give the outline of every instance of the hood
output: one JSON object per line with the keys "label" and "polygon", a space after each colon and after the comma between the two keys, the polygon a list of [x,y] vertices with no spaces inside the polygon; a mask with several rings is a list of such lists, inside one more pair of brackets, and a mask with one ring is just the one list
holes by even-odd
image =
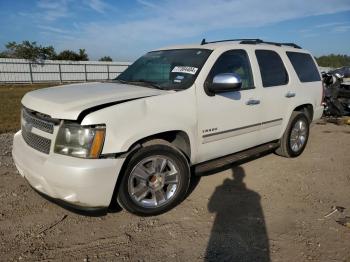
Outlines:
{"label": "hood", "polygon": [[62,86],[53,87],[35,90],[28,93],[23,97],[22,102],[23,105],[28,108],[51,116],[52,118],[76,120],[81,112],[87,109],[97,106],[116,102],[144,97],[159,95],[169,91],[160,90],[139,86],[115,83],[108,82],[108,83],[93,82],[91,83],[73,84]]}

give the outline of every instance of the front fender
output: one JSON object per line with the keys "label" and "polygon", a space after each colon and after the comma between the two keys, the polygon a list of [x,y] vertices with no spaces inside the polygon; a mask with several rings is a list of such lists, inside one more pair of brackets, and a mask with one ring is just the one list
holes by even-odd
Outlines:
{"label": "front fender", "polygon": [[184,131],[188,136],[190,141],[191,151],[191,161],[195,159],[196,151],[196,138],[197,126],[195,100],[195,92],[194,87],[186,90],[177,92],[170,92],[162,95],[135,100],[108,107],[89,114],[82,120],[82,125],[106,124],[106,135],[102,154],[119,153],[128,151],[133,144],[142,139],[153,135],[169,131]]}

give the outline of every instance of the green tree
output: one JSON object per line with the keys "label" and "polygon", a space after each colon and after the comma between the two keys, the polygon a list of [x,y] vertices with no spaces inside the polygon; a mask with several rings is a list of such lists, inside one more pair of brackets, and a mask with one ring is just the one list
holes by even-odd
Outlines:
{"label": "green tree", "polygon": [[37,42],[23,41],[22,43],[10,42],[9,41],[6,45],[6,50],[0,53],[1,58],[2,57],[12,58],[27,59],[31,60],[44,59],[54,59],[56,55],[54,48],[51,46],[44,47],[40,45],[37,45]]}
{"label": "green tree", "polygon": [[79,49],[79,55],[80,61],[88,61],[89,59],[85,49]]}
{"label": "green tree", "polygon": [[329,55],[327,55],[316,58],[317,62],[319,66],[337,68],[345,66],[350,66],[350,56],[346,55],[342,55],[338,54],[339,55],[331,54]]}
{"label": "green tree", "polygon": [[57,55],[56,58],[58,60],[63,60],[80,61],[88,61],[89,59],[87,54],[85,51],[85,49],[79,49],[79,53],[77,53],[71,50],[64,50]]}
{"label": "green tree", "polygon": [[39,56],[40,56],[40,59],[49,60],[54,60],[56,57],[56,52],[53,46],[48,46],[46,47],[41,47],[41,51],[39,52],[41,52]]}
{"label": "green tree", "polygon": [[4,51],[5,52],[0,52],[0,58],[9,58],[7,53]]}
{"label": "green tree", "polygon": [[78,53],[70,50],[65,50],[61,52],[57,55],[55,50],[53,46],[42,46],[37,44],[36,42],[24,41],[21,43],[14,42],[9,42],[5,45],[6,49],[0,53],[0,58],[13,58],[35,60],[56,60],[54,59],[61,60],[86,61],[90,60],[87,53],[85,49],[79,49]]}
{"label": "green tree", "polygon": [[79,61],[79,55],[73,51],[69,50],[63,50],[63,51],[59,53],[56,57],[56,60],[66,60]]}
{"label": "green tree", "polygon": [[104,56],[100,58],[99,61],[113,62],[111,61],[113,61],[111,57],[109,56]]}

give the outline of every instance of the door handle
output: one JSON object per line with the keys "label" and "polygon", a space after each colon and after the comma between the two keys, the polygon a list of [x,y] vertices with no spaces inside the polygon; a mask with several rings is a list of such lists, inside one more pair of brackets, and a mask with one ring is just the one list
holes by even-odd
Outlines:
{"label": "door handle", "polygon": [[247,101],[246,104],[247,105],[256,105],[260,104],[260,100],[252,99],[251,99]]}
{"label": "door handle", "polygon": [[290,91],[286,93],[288,94],[285,95],[286,98],[291,98],[296,96],[296,93]]}

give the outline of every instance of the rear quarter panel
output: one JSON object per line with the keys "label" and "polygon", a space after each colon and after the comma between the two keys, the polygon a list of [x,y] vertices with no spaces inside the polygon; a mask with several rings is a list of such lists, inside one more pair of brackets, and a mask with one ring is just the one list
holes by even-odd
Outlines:
{"label": "rear quarter panel", "polygon": [[[323,108],[321,104],[322,100],[323,88],[322,81],[306,82],[301,82],[290,61],[287,55],[286,56],[286,51],[305,53],[310,54],[317,68],[319,68],[314,58],[310,52],[303,50],[294,49],[290,50],[289,49],[281,53],[284,64],[286,65],[289,76],[289,80],[296,95],[291,101],[289,108],[288,113],[283,124],[283,128],[280,137],[282,137],[283,133],[287,126],[293,111],[299,106],[309,104],[313,106],[314,115],[313,120],[316,120],[322,116],[318,113],[321,111],[322,113]],[[322,78],[320,72],[318,72],[321,80]]]}

